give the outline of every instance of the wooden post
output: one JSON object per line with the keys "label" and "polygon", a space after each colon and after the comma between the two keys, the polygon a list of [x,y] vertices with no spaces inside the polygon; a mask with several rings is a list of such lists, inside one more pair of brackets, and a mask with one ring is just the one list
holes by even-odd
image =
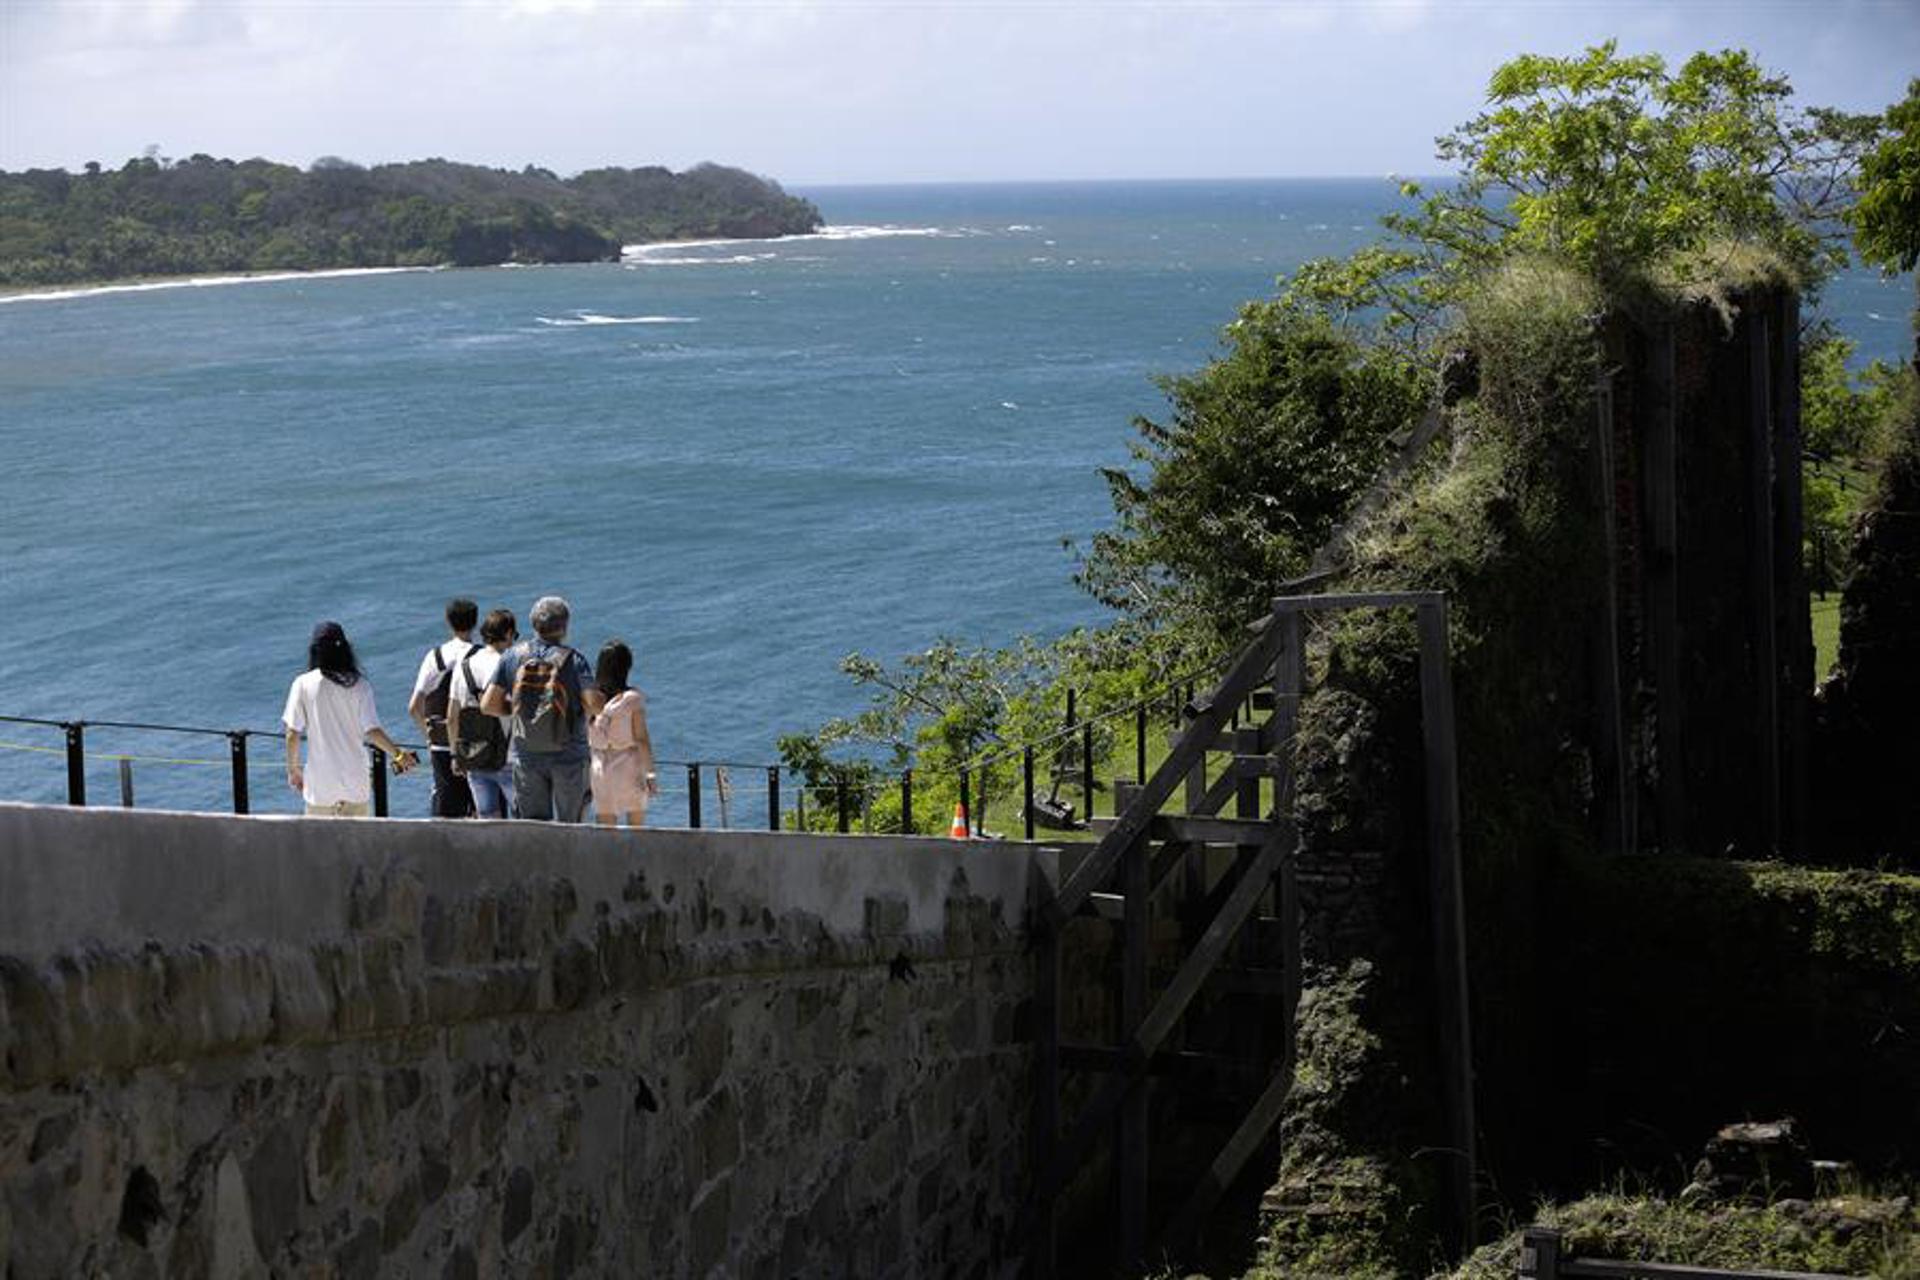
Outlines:
{"label": "wooden post", "polygon": [[1782,721],[1782,840],[1789,855],[1803,851],[1806,838],[1811,697],[1817,678],[1812,642],[1809,593],[1803,556],[1804,506],[1802,471],[1803,434],[1800,402],[1799,305],[1796,294],[1782,289],[1775,310],[1771,344],[1775,374],[1771,381],[1773,423],[1772,450],[1775,520],[1773,549],[1780,667],[1777,682]]}
{"label": "wooden post", "polygon": [[[1136,710],[1135,723],[1136,745],[1136,769],[1135,778],[1143,783],[1147,776],[1147,746],[1148,718],[1146,705],[1144,701]],[[1116,814],[1120,811],[1116,801]]]}
{"label": "wooden post", "polygon": [[[1190,911],[1199,911],[1204,903],[1207,891],[1207,866],[1204,846],[1196,845],[1183,858],[1182,899],[1184,907]],[[1189,814],[1204,812],[1206,808],[1207,780],[1206,754],[1201,750],[1185,780],[1184,809]],[[1189,718],[1182,732],[1182,741],[1187,733],[1194,732],[1193,723]],[[1183,704],[1183,708],[1191,708],[1192,698],[1190,690]],[[1200,920],[1194,920],[1195,927],[1205,924]]]}
{"label": "wooden post", "polygon": [[[1148,1127],[1149,1083],[1146,1058],[1128,1062],[1129,1089],[1118,1113],[1116,1164],[1120,1232],[1118,1270],[1123,1275],[1143,1271],[1146,1259],[1146,1226],[1150,1153]],[[1123,896],[1123,963],[1118,1042],[1124,1046],[1137,1031],[1147,1011],[1151,841],[1142,833],[1125,852],[1121,867],[1121,889]]]}
{"label": "wooden post", "polygon": [[1530,1226],[1523,1233],[1518,1275],[1523,1280],[1559,1280],[1560,1234],[1556,1231],[1545,1228]]}
{"label": "wooden post", "polygon": [[1659,842],[1663,854],[1681,854],[1687,845],[1683,727],[1685,701],[1681,681],[1677,535],[1678,495],[1674,327],[1666,322],[1649,337],[1646,367],[1646,422],[1642,450],[1644,507],[1646,514],[1645,607],[1656,702],[1655,740]]}
{"label": "wooden post", "polygon": [[1614,395],[1610,375],[1602,375],[1596,384],[1594,398],[1594,432],[1595,510],[1600,522],[1603,553],[1601,610],[1596,622],[1592,651],[1598,731],[1595,785],[1600,847],[1608,853],[1633,853],[1635,831],[1627,762],[1619,646],[1620,621],[1618,587],[1620,565],[1616,524]]}
{"label": "wooden post", "polygon": [[1058,1157],[1061,1019],[1059,997],[1060,949],[1058,932],[1047,923],[1048,912],[1040,908],[1053,897],[1058,887],[1047,878],[1044,867],[1035,879],[1036,889],[1043,897],[1031,914],[1036,941],[1034,1015],[1034,1090],[1030,1124],[1031,1175],[1035,1192],[1035,1228],[1028,1258],[1034,1280],[1052,1280],[1057,1266],[1057,1200],[1048,1176]]}
{"label": "wooden post", "polygon": [[1468,1000],[1454,706],[1448,650],[1448,610],[1445,598],[1418,607],[1422,709],[1432,934],[1442,1079],[1452,1168],[1446,1181],[1453,1202],[1456,1251],[1462,1256],[1474,1245],[1476,1160],[1471,1038]]}
{"label": "wooden post", "polygon": [[1758,750],[1758,848],[1747,850],[1749,856],[1773,856],[1781,848],[1781,747],[1774,566],[1774,484],[1772,411],[1769,362],[1770,324],[1766,312],[1753,310],[1745,317],[1748,376],[1748,496],[1749,632],[1753,669],[1753,708]]}

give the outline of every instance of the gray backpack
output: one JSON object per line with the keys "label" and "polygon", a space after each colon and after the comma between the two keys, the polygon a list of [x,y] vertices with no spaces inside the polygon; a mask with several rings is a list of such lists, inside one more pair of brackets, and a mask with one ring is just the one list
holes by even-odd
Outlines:
{"label": "gray backpack", "polygon": [[523,751],[554,753],[565,749],[572,740],[572,724],[578,710],[563,678],[563,668],[572,655],[571,650],[561,645],[542,657],[527,652],[516,670],[512,691],[512,720],[514,736]]}

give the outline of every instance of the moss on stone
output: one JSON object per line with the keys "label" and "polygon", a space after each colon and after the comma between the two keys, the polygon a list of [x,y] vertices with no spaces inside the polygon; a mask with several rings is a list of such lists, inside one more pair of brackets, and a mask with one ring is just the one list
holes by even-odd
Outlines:
{"label": "moss on stone", "polygon": [[[1542,1206],[1535,1215],[1536,1223],[1560,1229],[1567,1255],[1724,1268],[1807,1271],[1890,1280],[1913,1280],[1920,1275],[1920,1215],[1910,1197],[1844,1196],[1818,1200],[1781,1200],[1767,1205],[1685,1204],[1663,1198],[1617,1194],[1596,1195],[1562,1206]],[[1517,1273],[1521,1234],[1517,1231],[1478,1251],[1449,1280],[1508,1280]]]}

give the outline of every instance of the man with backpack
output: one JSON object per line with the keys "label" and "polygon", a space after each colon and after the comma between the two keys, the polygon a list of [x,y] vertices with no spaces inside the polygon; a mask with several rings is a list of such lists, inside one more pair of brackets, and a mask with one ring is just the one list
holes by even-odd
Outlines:
{"label": "man with backpack", "polygon": [[482,700],[502,655],[518,638],[516,617],[509,610],[495,609],[488,614],[478,630],[483,646],[478,653],[460,660],[449,691],[447,720],[448,738],[454,772],[466,780],[473,797],[477,817],[506,818],[514,815],[514,798],[510,760],[510,724],[505,717],[489,715],[482,710]]}
{"label": "man with backpack", "polygon": [[587,721],[603,707],[606,699],[594,684],[591,668],[584,656],[564,644],[570,622],[570,606],[559,596],[545,596],[534,603],[529,619],[535,635],[503,652],[481,702],[483,712],[511,716],[511,760],[518,817],[576,823],[583,819],[588,787]]}
{"label": "man with backpack", "polygon": [[467,782],[453,772],[446,727],[447,704],[453,677],[459,662],[482,648],[470,638],[478,619],[478,606],[471,599],[455,598],[447,604],[445,616],[451,637],[423,655],[408,706],[408,713],[426,735],[429,744],[433,776],[430,813],[437,818],[471,817],[475,809]]}

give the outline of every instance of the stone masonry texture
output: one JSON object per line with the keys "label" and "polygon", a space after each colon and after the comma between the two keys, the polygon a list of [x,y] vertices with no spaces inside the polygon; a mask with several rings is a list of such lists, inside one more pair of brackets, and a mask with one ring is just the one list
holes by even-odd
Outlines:
{"label": "stone masonry texture", "polygon": [[1015,1227],[1026,1169],[1032,971],[1022,924],[1051,852],[924,840],[554,828],[537,824],[235,818],[0,806],[0,1264],[8,1277],[198,1277],[981,1276],[1018,1264]]}

